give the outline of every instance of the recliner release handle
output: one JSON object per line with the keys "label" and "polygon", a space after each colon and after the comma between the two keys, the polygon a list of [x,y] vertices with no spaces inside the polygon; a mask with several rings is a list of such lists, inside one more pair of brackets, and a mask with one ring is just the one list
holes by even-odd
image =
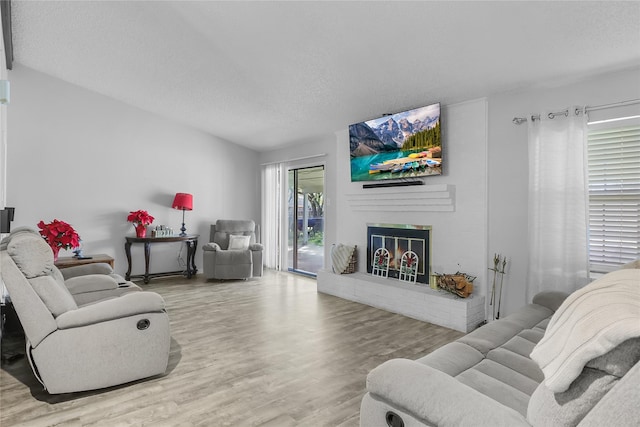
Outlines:
{"label": "recliner release handle", "polygon": [[386,422],[389,427],[404,427],[404,422],[402,418],[397,414],[392,411],[388,411],[385,416],[385,420]]}
{"label": "recliner release handle", "polygon": [[142,330],[143,330],[147,329],[150,325],[150,321],[147,319],[142,319],[137,322],[137,329]]}

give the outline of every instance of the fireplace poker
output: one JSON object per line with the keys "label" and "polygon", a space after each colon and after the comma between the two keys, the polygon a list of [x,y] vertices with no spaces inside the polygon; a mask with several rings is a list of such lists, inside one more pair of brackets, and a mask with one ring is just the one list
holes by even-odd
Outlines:
{"label": "fireplace poker", "polygon": [[495,296],[496,280],[496,276],[498,269],[499,261],[500,263],[500,258],[498,254],[494,254],[494,267],[492,270],[490,267],[490,270],[494,271],[494,275],[492,287],[492,291],[491,296],[490,305],[493,305],[495,301]]}
{"label": "fireplace poker", "polygon": [[498,307],[497,316],[496,320],[500,318],[500,312],[502,293],[503,281],[506,268],[507,260],[506,255],[503,259],[502,264],[502,269],[500,272],[501,276],[500,281],[500,291],[498,302]]}

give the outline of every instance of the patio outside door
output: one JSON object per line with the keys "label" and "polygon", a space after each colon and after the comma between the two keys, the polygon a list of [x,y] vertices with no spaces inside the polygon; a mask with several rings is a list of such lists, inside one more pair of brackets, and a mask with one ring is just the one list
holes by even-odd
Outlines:
{"label": "patio outside door", "polygon": [[323,241],[324,229],[324,165],[304,168],[290,169],[288,173],[288,213],[289,217],[288,224],[288,270],[305,274],[316,276],[318,271],[324,266],[324,245]]}

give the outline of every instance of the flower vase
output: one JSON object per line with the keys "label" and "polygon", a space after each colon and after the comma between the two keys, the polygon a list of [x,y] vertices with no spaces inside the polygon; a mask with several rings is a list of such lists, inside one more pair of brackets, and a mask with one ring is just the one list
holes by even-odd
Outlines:
{"label": "flower vase", "polygon": [[56,246],[52,246],[51,249],[52,249],[54,262],[58,261],[60,247]]}
{"label": "flower vase", "polygon": [[136,237],[141,238],[147,237],[146,236],[146,226],[141,224],[139,224],[135,226],[136,233]]}

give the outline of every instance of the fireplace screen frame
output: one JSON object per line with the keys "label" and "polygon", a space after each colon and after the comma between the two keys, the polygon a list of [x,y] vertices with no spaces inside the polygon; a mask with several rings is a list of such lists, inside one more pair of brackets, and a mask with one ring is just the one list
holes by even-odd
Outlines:
{"label": "fireplace screen frame", "polygon": [[393,224],[371,224],[367,223],[367,272],[371,275],[372,267],[373,255],[377,249],[384,246],[389,251],[391,256],[388,277],[397,279],[399,276],[399,270],[400,258],[404,250],[410,250],[415,251],[419,258],[417,281],[424,284],[428,284],[429,280],[431,261],[431,235],[432,227],[425,225]]}

